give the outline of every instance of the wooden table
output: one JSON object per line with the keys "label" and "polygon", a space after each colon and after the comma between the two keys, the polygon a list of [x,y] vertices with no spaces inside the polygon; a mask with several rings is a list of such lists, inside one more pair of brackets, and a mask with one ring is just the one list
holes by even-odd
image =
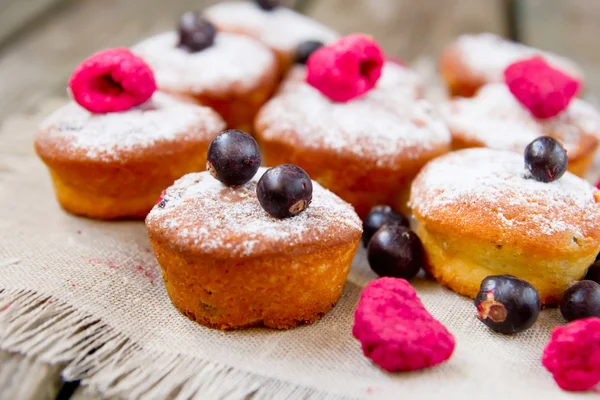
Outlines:
{"label": "wooden table", "polygon": [[[519,38],[529,44],[557,51],[570,56],[582,63],[591,79],[591,94],[600,94],[600,49],[598,43],[600,3],[596,0],[299,0],[291,0],[288,4],[343,33],[362,32],[372,33],[382,44],[388,53],[409,62],[437,54],[444,45],[460,33],[486,31]],[[27,114],[36,112],[44,101],[52,97],[64,96],[68,77],[78,62],[97,50],[114,46],[128,46],[149,35],[172,28],[183,11],[195,9],[217,1],[203,0],[3,0],[0,6],[0,122],[14,114]],[[61,365],[46,365],[31,357],[0,351],[0,399],[98,399],[96,395],[87,393],[75,383],[65,384],[60,377]]]}

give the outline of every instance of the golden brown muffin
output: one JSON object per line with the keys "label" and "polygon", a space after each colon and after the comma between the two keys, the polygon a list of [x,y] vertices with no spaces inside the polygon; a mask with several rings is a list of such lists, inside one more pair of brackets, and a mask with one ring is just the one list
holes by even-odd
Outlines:
{"label": "golden brown muffin", "polygon": [[74,214],[103,219],[130,218],[144,218],[150,210],[163,190],[186,173],[205,170],[206,152],[211,141],[226,126],[218,114],[209,108],[179,101],[165,94],[155,93],[151,100],[142,105],[123,112],[100,114],[93,114],[73,102],[62,107],[43,122],[35,141],[35,149],[49,169],[55,188],[57,199],[64,209]]}
{"label": "golden brown muffin", "polygon": [[469,97],[474,95],[478,88],[487,83],[504,81],[503,73],[505,68],[514,62],[537,55],[542,56],[548,63],[581,81],[583,80],[583,74],[580,68],[572,61],[557,55],[507,40],[490,33],[465,34],[458,38],[444,50],[440,59],[440,71],[452,96],[460,96]]}
{"label": "golden brown muffin", "polygon": [[410,202],[416,222],[416,231],[423,243],[428,259],[428,271],[440,282],[456,292],[474,298],[482,280],[489,275],[510,274],[530,282],[538,290],[543,305],[556,304],[571,283],[582,278],[598,253],[600,246],[600,193],[587,182],[568,172],[553,183],[545,183],[534,180],[525,170],[523,156],[507,151],[480,148],[462,150],[448,154],[429,163],[419,174],[413,184]]}
{"label": "golden brown muffin", "polygon": [[387,61],[375,88],[362,97],[343,103],[335,103],[305,81],[305,66],[297,66],[291,70],[277,95],[262,108],[255,123],[256,136],[262,148],[264,161],[269,165],[288,163],[299,165],[314,179],[353,205],[360,216],[364,217],[374,205],[386,204],[405,212],[411,181],[426,162],[450,150],[450,135],[440,116],[435,113],[428,102],[416,99],[421,92],[420,82],[412,72],[406,68]]}
{"label": "golden brown muffin", "polygon": [[511,93],[504,83],[493,83],[482,86],[474,98],[456,98],[441,106],[441,112],[449,128],[452,135],[454,149],[474,147],[487,147],[502,150],[514,151],[522,154],[527,145],[537,137],[547,135],[559,140],[566,148],[569,159],[569,171],[583,177],[588,171],[599,143],[600,131],[600,114],[591,104],[579,99],[573,99],[567,108],[557,116],[549,119],[536,119]]}
{"label": "golden brown muffin", "polygon": [[200,103],[216,110],[225,120],[229,128],[239,129],[250,132],[253,120],[260,107],[269,99],[275,89],[279,75],[277,61],[274,55],[268,48],[258,41],[246,36],[229,33],[218,33],[212,46],[197,52],[191,52],[178,46],[179,38],[177,32],[166,32],[147,39],[133,47],[132,51],[145,60],[153,70],[158,87],[164,92],[195,99]]}
{"label": "golden brown muffin", "polygon": [[337,39],[339,35],[331,29],[309,18],[286,7],[280,6],[268,11],[261,8],[254,1],[224,1],[204,9],[204,14],[219,30],[248,35],[261,41],[276,53],[282,71],[286,70],[293,64],[295,52],[298,45],[304,41],[315,40],[327,44]]}
{"label": "golden brown muffin", "polygon": [[256,184],[266,169],[261,168],[251,181],[240,187],[228,187],[216,180],[207,172],[186,175],[167,189],[161,202],[155,206],[145,221],[154,252],[162,269],[167,291],[173,303],[183,314],[199,323],[213,328],[230,329],[261,325],[281,330],[316,321],[328,312],[338,301],[362,233],[361,222],[352,207],[327,190],[314,182],[312,203],[307,210],[292,218],[278,219],[270,216],[262,209],[256,195]]}

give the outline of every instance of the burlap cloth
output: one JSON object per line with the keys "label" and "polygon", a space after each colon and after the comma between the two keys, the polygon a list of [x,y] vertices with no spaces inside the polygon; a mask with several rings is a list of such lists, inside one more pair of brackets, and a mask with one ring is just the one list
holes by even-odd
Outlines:
{"label": "burlap cloth", "polygon": [[489,399],[524,398],[545,400],[582,397],[561,392],[540,362],[542,350],[553,327],[563,321],[556,310],[543,311],[533,328],[519,335],[507,336],[493,333],[475,318],[475,309],[471,302],[422,277],[413,282],[428,310],[456,336],[456,350],[449,362],[428,370],[411,373],[388,374],[379,369],[363,356],[359,344],[351,335],[353,312],[361,289],[375,276],[368,267],[363,249],[357,255],[339,305],[320,322],[288,331],[257,329],[234,332],[222,332],[201,327],[180,315],[169,301],[142,222],[102,222],[70,216],[57,205],[46,169],[33,153],[32,138],[39,119],[57,106],[57,101],[51,101],[33,115],[16,117],[4,122],[0,137],[0,348],[38,356],[49,363],[68,362],[62,376],[68,380],[78,379],[103,395],[151,398],[243,399],[250,394],[256,399],[352,398],[469,399],[478,397]]}

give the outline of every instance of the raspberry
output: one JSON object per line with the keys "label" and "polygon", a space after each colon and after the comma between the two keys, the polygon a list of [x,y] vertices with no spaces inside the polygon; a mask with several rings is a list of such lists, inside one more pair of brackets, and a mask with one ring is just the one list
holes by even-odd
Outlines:
{"label": "raspberry", "polygon": [[581,83],[567,74],[548,65],[543,58],[537,56],[532,58],[516,62],[507,67],[504,72],[505,81],[511,92],[531,113],[536,118],[545,119],[553,117],[566,109],[572,99],[580,89]]}
{"label": "raspberry", "polygon": [[152,70],[144,61],[125,48],[115,48],[97,52],[77,66],[70,79],[69,86],[74,99],[81,106],[94,113],[102,113],[123,111],[146,102],[152,95],[156,89],[156,84]]}
{"label": "raspberry", "polygon": [[330,45],[322,47],[314,52],[307,61],[307,82],[333,101],[344,102],[360,96],[373,88],[380,77],[384,59],[384,55],[379,45],[371,37],[361,34],[357,34],[342,38]]}
{"label": "raspberry", "polygon": [[570,391],[585,391],[593,388],[600,383],[600,318],[593,317],[585,319],[577,320],[566,325],[555,328],[543,354],[542,363],[553,375],[556,382],[562,389]]}
{"label": "raspberry", "polygon": [[361,343],[364,354],[383,369],[390,372],[418,370],[436,365],[450,358],[456,345],[453,335],[438,321],[431,316],[424,307],[412,286],[405,279],[389,278],[381,278],[371,282],[362,292],[355,314],[355,320],[353,328],[353,334]]}

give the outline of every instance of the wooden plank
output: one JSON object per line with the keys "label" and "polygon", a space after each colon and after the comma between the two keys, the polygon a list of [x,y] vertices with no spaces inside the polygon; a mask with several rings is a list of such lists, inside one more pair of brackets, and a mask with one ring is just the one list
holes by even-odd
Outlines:
{"label": "wooden plank", "polygon": [[65,367],[62,365],[48,365],[43,363],[32,357],[26,357],[20,354],[5,352],[7,351],[0,351],[0,386],[1,390],[0,397],[4,399],[35,400],[48,400],[55,399],[62,384],[59,373]]}
{"label": "wooden plank", "polygon": [[60,10],[52,17],[38,23],[0,52],[0,76],[4,77],[0,82],[0,121],[13,112],[31,109],[42,99],[54,95],[64,95],[68,77],[77,63],[95,51],[109,47],[130,45],[150,34],[173,28],[181,13],[215,1],[183,0],[166,1],[162,0],[88,0],[75,2],[69,7]]}
{"label": "wooden plank", "polygon": [[[52,16],[38,23],[0,51],[0,99],[0,121],[12,113],[34,109],[41,99],[66,93],[66,84],[69,76],[75,66],[83,59],[98,50],[109,47],[131,45],[151,34],[174,28],[179,17],[184,11],[200,9],[219,0],[86,0],[76,2],[59,10]],[[285,3],[291,6],[296,4],[297,0],[289,0]]]}
{"label": "wooden plank", "polygon": [[521,40],[526,44],[555,52],[573,59],[580,64],[585,71],[588,84],[588,93],[600,101],[600,47],[597,42],[600,35],[600,4],[599,0],[520,0],[519,27],[521,34]]}
{"label": "wooden plank", "polygon": [[359,0],[318,0],[311,3],[306,9],[307,14],[324,23],[328,24],[343,34],[358,32],[364,32],[374,35],[389,54],[410,62],[424,55],[437,55],[446,44],[461,33],[486,31],[506,35],[507,29],[504,0],[448,0],[444,1],[432,0],[373,0],[369,1]]}
{"label": "wooden plank", "polygon": [[6,40],[29,23],[55,6],[66,0],[3,0],[0,4],[0,44]]}

